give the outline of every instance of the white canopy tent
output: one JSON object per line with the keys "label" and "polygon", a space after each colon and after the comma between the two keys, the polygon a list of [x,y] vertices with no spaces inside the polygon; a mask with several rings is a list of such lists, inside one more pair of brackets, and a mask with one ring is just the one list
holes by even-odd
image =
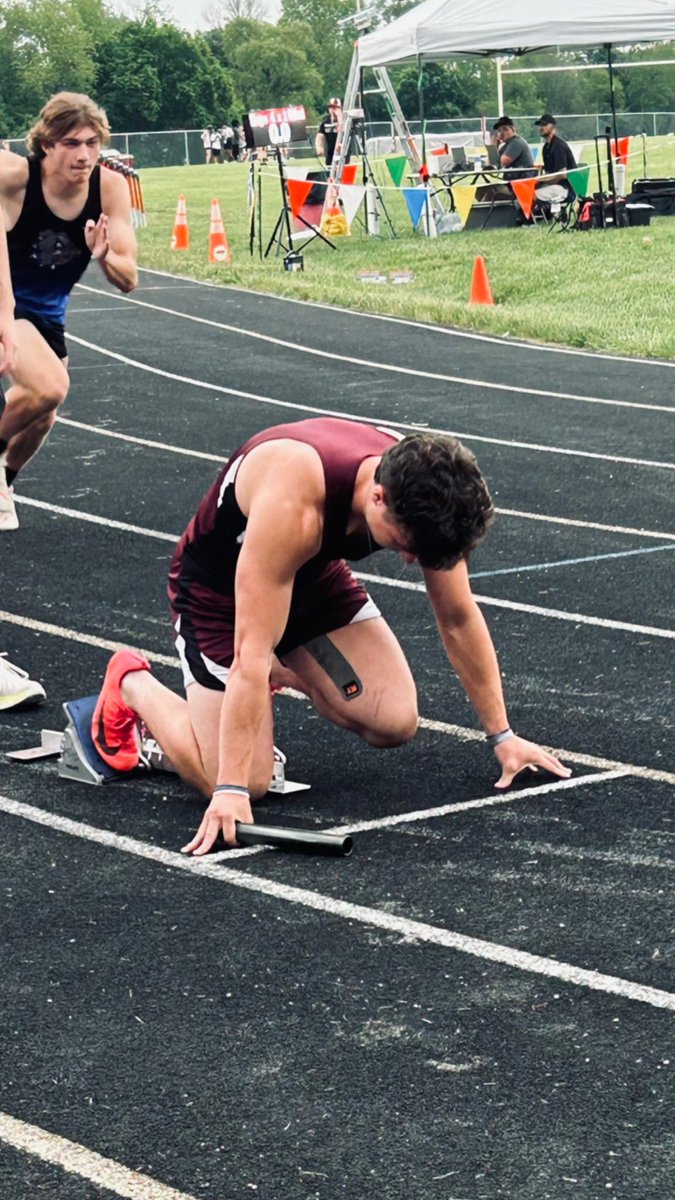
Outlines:
{"label": "white canopy tent", "polygon": [[539,0],[425,0],[388,25],[359,38],[357,46],[358,61],[361,68],[455,57],[462,55],[522,54],[536,49],[561,46],[624,45],[675,40],[675,0],[596,0],[566,0],[557,12]]}

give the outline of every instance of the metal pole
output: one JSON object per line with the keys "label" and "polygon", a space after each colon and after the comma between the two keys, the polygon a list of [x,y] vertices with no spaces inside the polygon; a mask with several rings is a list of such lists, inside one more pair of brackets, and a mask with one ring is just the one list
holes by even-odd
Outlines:
{"label": "metal pole", "polygon": [[615,144],[615,148],[618,149],[617,119],[616,112],[616,105],[614,87],[614,77],[611,51],[612,49],[611,44],[607,44],[607,57],[609,74],[610,92],[610,97],[613,133]]}
{"label": "metal pole", "polygon": [[186,165],[190,165],[189,152],[189,146],[188,139],[187,130],[184,130],[185,152],[185,161]]}
{"label": "metal pole", "polygon": [[498,116],[502,115],[504,111],[503,89],[502,66],[502,59],[498,57],[495,59],[496,65],[497,89],[497,112]]}

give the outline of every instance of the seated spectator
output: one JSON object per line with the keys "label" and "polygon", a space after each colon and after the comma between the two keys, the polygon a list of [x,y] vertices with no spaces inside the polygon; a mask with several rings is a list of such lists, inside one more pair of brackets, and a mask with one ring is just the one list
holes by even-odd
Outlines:
{"label": "seated spectator", "polygon": [[531,149],[526,141],[518,135],[512,118],[505,115],[498,118],[493,127],[492,142],[498,146],[501,167],[506,173],[502,184],[491,184],[478,190],[476,199],[483,201],[491,201],[497,199],[513,199],[513,192],[510,186],[511,181],[532,177],[536,175]]}
{"label": "seated spectator", "polygon": [[555,203],[565,203],[575,198],[574,190],[568,180],[567,172],[576,168],[577,164],[570,147],[557,133],[557,121],[551,114],[545,113],[535,124],[539,125],[541,135],[544,139],[543,152],[544,175],[548,178],[536,188],[536,199],[548,204]]}
{"label": "seated spectator", "polygon": [[529,144],[517,133],[513,120],[507,116],[500,116],[492,129],[500,136],[500,164],[508,173],[507,177],[509,181],[530,178],[536,175],[532,153]]}

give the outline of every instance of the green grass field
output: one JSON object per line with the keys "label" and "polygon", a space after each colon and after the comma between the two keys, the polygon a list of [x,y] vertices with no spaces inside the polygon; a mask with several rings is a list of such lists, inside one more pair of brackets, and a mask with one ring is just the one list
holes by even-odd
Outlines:
{"label": "green grass field", "polygon": [[[141,172],[148,227],[139,232],[140,265],[275,294],[457,327],[627,355],[675,358],[675,216],[653,219],[650,228],[564,233],[540,225],[506,230],[466,231],[432,239],[413,233],[403,198],[393,188],[383,193],[398,237],[368,237],[360,230],[337,240],[335,251],[316,240],[304,250],[304,272],[286,272],[274,246],[267,259],[249,253],[247,207],[248,167],[245,163],[150,169]],[[232,253],[232,264],[216,267],[208,264],[209,213],[212,196],[219,199]],[[263,175],[262,228],[265,248],[281,206],[279,175],[272,164]],[[496,306],[469,306],[468,299],[474,257],[484,254]],[[675,176],[675,137],[649,140],[649,175]],[[169,248],[178,193],[186,195],[191,249],[177,253]],[[365,284],[357,278],[362,269],[414,271],[414,281],[404,284]],[[632,158],[628,178],[643,175],[641,153]],[[376,165],[382,183],[389,182],[383,162]],[[594,171],[589,187],[596,188]]]}

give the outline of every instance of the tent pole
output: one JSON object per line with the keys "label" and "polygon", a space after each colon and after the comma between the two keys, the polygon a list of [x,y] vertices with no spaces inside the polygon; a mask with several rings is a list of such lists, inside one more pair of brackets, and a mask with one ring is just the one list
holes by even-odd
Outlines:
{"label": "tent pole", "polygon": [[423,84],[423,73],[422,58],[419,54],[417,58],[418,68],[418,112],[421,129],[421,155],[423,164],[426,165],[426,123]]}
{"label": "tent pole", "polygon": [[431,237],[431,223],[433,219],[429,199],[426,145],[426,122],[424,101],[422,56],[418,54],[417,58],[418,68],[418,107],[421,130],[421,151],[422,167],[420,173],[420,178],[426,189],[425,212],[427,235]]}
{"label": "tent pole", "polygon": [[610,43],[606,45],[609,76],[611,113],[612,117],[612,127],[615,144],[618,144],[616,104],[614,85],[614,76],[612,58],[612,47]]}

